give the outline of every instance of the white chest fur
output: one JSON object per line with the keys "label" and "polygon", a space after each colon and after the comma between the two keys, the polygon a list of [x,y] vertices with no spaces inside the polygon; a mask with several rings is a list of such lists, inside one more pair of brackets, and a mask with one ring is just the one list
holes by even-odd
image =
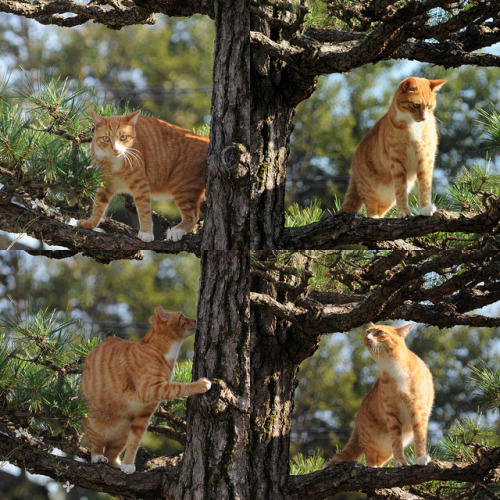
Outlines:
{"label": "white chest fur", "polygon": [[409,375],[404,371],[399,363],[395,359],[388,357],[384,356],[377,360],[380,373],[381,374],[385,372],[395,381],[398,392],[404,392],[408,385]]}
{"label": "white chest fur", "polygon": [[170,351],[165,355],[165,359],[170,362],[173,362],[171,375],[170,376],[170,382],[172,379],[175,365],[182,343],[182,341],[172,345]]}

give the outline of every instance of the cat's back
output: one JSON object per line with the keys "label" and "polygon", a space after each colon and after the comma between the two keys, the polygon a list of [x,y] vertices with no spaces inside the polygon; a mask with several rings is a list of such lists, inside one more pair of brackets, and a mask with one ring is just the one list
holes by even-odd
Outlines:
{"label": "cat's back", "polygon": [[114,404],[126,393],[133,393],[140,376],[145,374],[154,360],[154,356],[142,349],[138,342],[128,341],[115,337],[108,337],[91,350],[85,361],[82,373],[81,384],[81,390],[84,396],[93,398],[102,406],[108,406]]}
{"label": "cat's back", "polygon": [[169,151],[172,153],[189,152],[192,154],[200,154],[206,157],[208,150],[209,138],[192,132],[160,119],[146,116],[139,116],[136,126],[136,130],[137,138],[140,143],[142,148],[150,147],[159,150]]}

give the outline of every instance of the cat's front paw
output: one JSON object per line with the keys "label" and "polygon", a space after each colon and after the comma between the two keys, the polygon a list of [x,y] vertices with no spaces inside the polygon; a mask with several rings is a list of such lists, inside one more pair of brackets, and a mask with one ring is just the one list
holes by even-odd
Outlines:
{"label": "cat's front paw", "polygon": [[426,465],[431,461],[431,457],[429,455],[425,454],[417,458],[416,459],[416,464],[421,466],[425,466]]}
{"label": "cat's front paw", "polygon": [[209,380],[205,378],[202,378],[198,380],[197,383],[200,388],[200,393],[204,393],[210,390],[212,384]]}
{"label": "cat's front paw", "polygon": [[398,209],[397,214],[397,218],[403,218],[407,217],[411,215],[411,212],[409,208],[405,208],[403,209]]}
{"label": "cat's front paw", "polygon": [[433,205],[432,203],[425,206],[421,209],[421,214],[425,216],[432,216],[436,211],[437,210],[434,204]]}
{"label": "cat's front paw", "polygon": [[91,463],[108,463],[108,458],[103,455],[93,455],[91,458]]}
{"label": "cat's front paw", "polygon": [[77,225],[82,228],[88,229],[92,229],[96,227],[98,225],[94,220],[88,219],[86,220],[82,220],[78,221]]}
{"label": "cat's front paw", "polygon": [[128,464],[122,463],[120,466],[121,471],[127,474],[132,474],[135,472],[136,468],[134,464]]}
{"label": "cat's front paw", "polygon": [[401,459],[395,459],[394,462],[393,467],[398,468],[408,464],[404,458]]}
{"label": "cat's front paw", "polygon": [[151,232],[145,232],[139,231],[138,234],[138,238],[142,240],[144,242],[150,242],[154,240],[154,234]]}
{"label": "cat's front paw", "polygon": [[186,234],[186,230],[179,228],[173,228],[168,230],[166,236],[166,240],[169,241],[175,242],[180,241],[182,237]]}

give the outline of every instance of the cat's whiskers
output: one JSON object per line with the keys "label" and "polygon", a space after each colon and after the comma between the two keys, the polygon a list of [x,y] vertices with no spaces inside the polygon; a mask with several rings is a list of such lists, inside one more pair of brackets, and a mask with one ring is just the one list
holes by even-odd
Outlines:
{"label": "cat's whiskers", "polygon": [[128,148],[123,152],[123,156],[126,163],[127,162],[130,168],[133,169],[133,161],[134,161],[140,164],[139,165],[143,166],[144,162],[142,156],[138,150],[134,148]]}

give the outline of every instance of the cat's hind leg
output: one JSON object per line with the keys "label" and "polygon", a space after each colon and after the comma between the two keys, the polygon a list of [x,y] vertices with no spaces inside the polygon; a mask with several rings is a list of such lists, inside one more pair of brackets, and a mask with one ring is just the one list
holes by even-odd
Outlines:
{"label": "cat's hind leg", "polygon": [[85,220],[81,220],[78,222],[78,226],[83,228],[90,229],[97,227],[110,201],[113,197],[115,193],[110,189],[104,186],[104,187],[98,189],[92,212],[91,216]]}
{"label": "cat's hind leg", "polygon": [[156,407],[156,404],[152,410],[148,410],[135,417],[131,425],[125,447],[126,449],[120,469],[127,474],[131,474],[135,472],[136,469],[135,464],[135,458],[141,440],[146,430],[149,423],[149,420]]}
{"label": "cat's hind leg", "polygon": [[182,216],[182,222],[167,231],[166,240],[175,242],[180,240],[184,235],[193,229],[198,220],[198,216],[201,199],[201,194],[195,194],[188,191],[182,194],[178,193],[173,194],[173,198]]}
{"label": "cat's hind leg", "polygon": [[102,437],[101,434],[95,431],[90,420],[86,418],[83,421],[83,425],[86,438],[89,444],[91,451],[91,463],[108,463],[108,459],[104,453],[105,445],[105,441]]}
{"label": "cat's hind leg", "polygon": [[108,460],[109,465],[115,467],[120,468],[121,463],[119,458],[125,447],[126,443],[126,436],[107,443],[105,448],[104,453]]}

